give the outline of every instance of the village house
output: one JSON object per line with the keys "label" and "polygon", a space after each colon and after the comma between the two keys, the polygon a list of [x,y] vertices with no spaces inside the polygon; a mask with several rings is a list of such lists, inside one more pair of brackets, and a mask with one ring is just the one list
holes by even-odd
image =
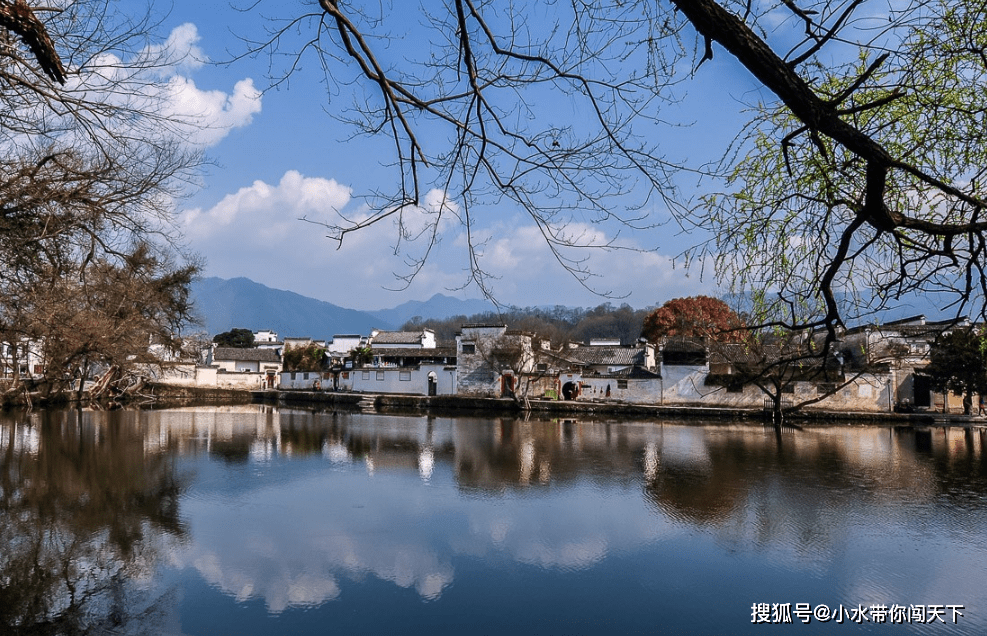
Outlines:
{"label": "village house", "polygon": [[430,329],[425,328],[417,331],[389,331],[373,330],[369,339],[370,345],[376,349],[401,348],[411,348],[428,349],[436,347],[435,333]]}
{"label": "village house", "polygon": [[368,337],[357,334],[335,334],[327,344],[327,351],[332,357],[346,358],[350,352],[361,347],[367,346],[368,342]]}
{"label": "village house", "polygon": [[15,345],[7,342],[0,343],[0,377],[12,379],[15,374],[24,379],[43,376],[44,372],[44,359],[42,341],[25,338],[20,338]]}
{"label": "village house", "polygon": [[279,340],[279,336],[276,332],[269,330],[261,330],[254,333],[254,340],[253,345],[255,348],[280,350],[283,346],[284,343]]}
{"label": "village house", "polygon": [[[949,395],[933,391],[928,377],[916,373],[929,364],[930,344],[938,335],[948,333],[956,328],[968,328],[972,325],[968,319],[944,321],[927,321],[924,314],[886,323],[852,328],[842,333],[842,350],[846,356],[861,365],[886,368],[893,391],[891,399],[899,408],[941,411],[950,407]],[[952,406],[960,406],[961,400],[957,399]]]}
{"label": "village house", "polygon": [[[212,364],[217,370],[216,386],[221,388],[251,386],[255,388],[275,388],[278,383],[278,376],[281,370],[281,359],[276,350],[265,348],[246,348],[216,347],[212,353]],[[230,377],[235,375],[241,377]]]}
{"label": "village house", "polygon": [[567,400],[582,399],[598,399],[632,403],[653,403],[660,390],[660,375],[657,371],[657,363],[654,345],[643,340],[631,345],[621,345],[619,341],[591,340],[589,344],[571,346],[556,352],[541,352],[543,357],[553,357],[561,368],[558,378],[558,395]]}
{"label": "village house", "polygon": [[[772,340],[758,348],[744,343],[719,343],[683,337],[665,337],[657,345],[643,341],[623,346],[617,340],[598,340],[551,349],[547,340],[497,324],[465,324],[453,344],[437,343],[433,330],[395,331],[374,330],[369,337],[342,334],[325,343],[306,338],[283,338],[270,331],[255,334],[262,345],[251,349],[213,348],[207,365],[178,365],[161,373],[174,383],[224,387],[334,390],[378,393],[614,401],[622,403],[766,409],[776,397],[783,405],[801,404],[806,409],[888,412],[906,406],[922,411],[961,405],[931,391],[928,380],[918,372],[928,363],[930,342],[939,334],[970,322],[931,322],[919,316],[880,325],[869,325],[843,330],[831,356],[826,361],[810,358],[787,360],[785,352],[803,349],[801,340]],[[321,369],[282,372],[278,344],[287,349],[315,344],[327,350]]]}
{"label": "village house", "polygon": [[516,397],[518,388],[529,389],[518,384],[521,375],[535,372],[535,357],[532,334],[508,330],[505,324],[465,324],[456,338],[457,372],[456,394],[482,397]]}
{"label": "village house", "polygon": [[339,390],[380,393],[423,395],[453,395],[456,391],[456,349],[453,345],[437,346],[434,332],[428,328],[417,331],[373,331],[365,346],[369,346],[369,361],[355,363],[339,372],[337,386]]}
{"label": "village house", "polygon": [[785,407],[802,403],[806,409],[870,411],[891,411],[894,405],[889,401],[889,377],[885,370],[843,364],[838,355],[824,361],[795,353],[802,350],[795,343],[754,346],[747,343],[718,343],[686,338],[665,338],[659,345],[661,383],[658,404],[671,405],[742,408],[771,408],[776,397]]}

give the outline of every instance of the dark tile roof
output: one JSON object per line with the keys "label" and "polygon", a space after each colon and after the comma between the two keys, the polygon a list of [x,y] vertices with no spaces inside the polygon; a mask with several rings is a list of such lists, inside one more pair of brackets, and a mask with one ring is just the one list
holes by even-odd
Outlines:
{"label": "dark tile roof", "polygon": [[409,344],[421,344],[423,337],[422,331],[411,332],[390,331],[381,331],[372,337],[372,344],[388,344],[392,345]]}
{"label": "dark tile roof", "polygon": [[399,347],[375,348],[371,347],[373,355],[384,357],[403,357],[426,358],[455,358],[457,354],[456,346],[443,346],[432,348],[408,347],[409,348]]}
{"label": "dark tile roof", "polygon": [[616,346],[583,346],[563,351],[561,355],[565,358],[577,364],[594,365],[643,365],[645,361],[645,350],[641,348],[636,348]]}
{"label": "dark tile roof", "polygon": [[280,359],[275,349],[243,348],[217,347],[213,355],[213,360],[235,361],[280,362]]}

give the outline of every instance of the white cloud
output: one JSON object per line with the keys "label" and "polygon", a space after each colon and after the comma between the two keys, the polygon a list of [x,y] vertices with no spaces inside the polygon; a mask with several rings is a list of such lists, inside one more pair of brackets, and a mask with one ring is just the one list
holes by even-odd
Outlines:
{"label": "white cloud", "polygon": [[[370,309],[393,306],[411,298],[422,299],[459,289],[468,278],[469,261],[459,207],[436,189],[424,196],[422,207],[403,209],[400,224],[397,214],[344,237],[342,244],[328,237],[329,230],[317,223],[338,221],[341,215],[357,223],[370,219],[370,209],[353,199],[351,188],[331,179],[307,176],[290,169],[276,185],[258,181],[226,196],[210,209],[191,209],[180,214],[181,227],[195,249],[207,258],[207,274],[228,278],[244,276],[272,287],[293,291],[348,307]],[[492,276],[493,291],[501,302],[519,305],[563,304],[589,307],[610,300],[585,290],[553,257],[539,229],[518,215],[485,230],[473,229],[489,238],[480,248],[480,265]],[[647,306],[680,296],[714,292],[711,270],[703,280],[695,270],[690,276],[670,255],[642,248],[639,242],[624,241],[625,250],[589,248],[569,252],[573,258],[586,258],[585,266],[595,275],[587,283],[598,291],[612,292],[616,303],[623,294],[632,293],[626,301],[636,306]],[[440,236],[405,296],[392,292],[405,284],[397,277],[412,271],[409,264],[424,253],[430,238],[428,231],[412,242],[408,241],[438,222]],[[601,225],[576,223],[566,229],[582,243],[599,246],[608,244],[612,238]]]}
{"label": "white cloud", "polygon": [[115,130],[126,132],[131,128],[143,135],[153,134],[172,137],[201,148],[214,146],[232,130],[250,124],[262,106],[262,95],[250,78],[239,79],[230,91],[200,89],[190,75],[201,68],[209,60],[198,44],[201,39],[195,24],[187,23],[174,29],[164,42],[148,46],[132,58],[124,59],[112,54],[105,54],[94,59],[76,75],[71,75],[66,90],[79,94],[102,93],[101,99],[118,106],[130,106],[155,118],[153,122],[148,117],[134,119],[127,117],[104,121],[105,125]]}
{"label": "white cloud", "polygon": [[[226,196],[210,209],[193,208],[179,214],[179,223],[192,248],[207,258],[207,274],[225,277],[245,276],[272,287],[291,290],[348,307],[377,308],[393,305],[394,293],[386,290],[401,285],[395,274],[406,272],[409,251],[422,249],[427,238],[411,242],[399,238],[398,215],[346,236],[341,244],[329,237],[330,231],[320,223],[334,222],[343,214],[351,221],[365,221],[371,215],[366,207],[353,202],[351,189],[331,179],[311,177],[290,169],[276,185],[258,181]],[[432,260],[422,269],[414,288],[426,297],[461,285],[464,279],[462,254],[450,255],[441,240]],[[406,208],[401,216],[406,236],[416,235],[437,220],[436,213],[442,208],[440,226],[445,232],[456,225],[455,206],[448,201],[443,205],[441,192],[429,192],[420,208]],[[394,251],[399,242],[400,254]]]}
{"label": "white cloud", "polygon": [[[618,248],[598,247],[610,244],[614,237],[601,226],[574,222],[566,228],[567,234],[583,245],[593,246],[565,250],[564,255],[589,272],[586,284],[590,289],[602,294],[611,294],[617,302],[629,294],[625,301],[635,306],[658,304],[675,297],[717,293],[712,268],[702,272],[695,266],[687,268],[680,258],[646,247],[638,240],[623,240]],[[524,224],[515,219],[515,223],[504,224],[490,231],[490,240],[482,249],[480,265],[497,278],[495,284],[498,291],[516,305],[550,304],[589,305],[607,302],[608,298],[588,291],[570,274],[566,272],[549,248],[542,233],[532,223]]]}
{"label": "white cloud", "polygon": [[201,67],[208,61],[208,57],[198,45],[200,38],[196,25],[190,23],[185,23],[173,29],[166,41],[160,44],[152,44],[145,48],[141,55],[144,59],[153,60],[162,60],[155,69],[161,77],[167,78],[171,75],[182,73],[188,73]]}
{"label": "white cloud", "polygon": [[351,190],[333,180],[306,176],[292,170],[284,174],[279,184],[273,186],[258,180],[251,185],[225,197],[209,210],[191,209],[181,214],[180,219],[185,235],[194,241],[199,241],[214,238],[223,243],[235,241],[240,245],[253,244],[259,247],[282,242],[278,239],[304,240],[314,234],[312,225],[297,220],[303,217],[327,215],[343,209],[351,200]]}

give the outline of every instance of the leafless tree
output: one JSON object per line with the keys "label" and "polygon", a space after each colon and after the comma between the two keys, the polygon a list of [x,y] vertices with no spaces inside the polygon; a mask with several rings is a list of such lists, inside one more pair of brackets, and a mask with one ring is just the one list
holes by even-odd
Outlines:
{"label": "leafless tree", "polygon": [[47,394],[63,390],[70,381],[77,381],[80,392],[93,372],[104,373],[109,367],[128,383],[143,382],[146,366],[173,359],[193,359],[194,352],[185,352],[181,329],[193,320],[189,285],[199,269],[194,264],[179,266],[162,259],[146,245],[140,245],[119,264],[101,259],[86,267],[86,272],[75,271],[51,276],[42,284],[33,288],[30,329],[43,354],[44,383],[41,389]]}
{"label": "leafless tree", "polygon": [[[831,345],[842,322],[878,310],[909,293],[946,292],[955,311],[983,310],[985,229],[982,171],[987,163],[981,137],[987,105],[987,35],[981,27],[987,12],[985,1],[917,0],[889,4],[854,0],[670,0],[653,3],[600,1],[510,2],[451,0],[440,5],[421,3],[416,14],[390,5],[320,0],[306,13],[288,15],[279,7],[265,34],[247,40],[251,51],[272,54],[274,82],[285,81],[310,54],[320,63],[332,99],[331,112],[365,134],[390,138],[398,188],[378,193],[371,217],[325,221],[334,239],[388,219],[398,224],[397,244],[420,237],[430,246],[412,264],[412,277],[439,236],[443,220],[454,216],[469,235],[472,280],[489,293],[489,281],[479,261],[484,245],[474,222],[483,206],[519,206],[530,214],[559,261],[588,287],[595,282],[579,247],[616,249],[619,242],[598,243],[578,230],[582,223],[615,222],[631,233],[656,223],[649,211],[672,214],[684,228],[701,227],[715,237],[682,255],[684,259],[716,260],[718,275],[741,291],[766,291],[765,301],[813,305],[816,318],[786,327],[826,330]],[[674,125],[675,107],[692,78],[723,62],[741,65],[762,89],[749,105],[749,123],[718,161],[691,163],[666,155],[660,144],[662,125]],[[424,226],[413,216],[434,188],[445,197]],[[688,174],[702,177],[702,197],[690,196]],[[398,40],[408,34],[415,47],[401,47]]]}
{"label": "leafless tree", "polygon": [[[131,279],[147,281],[190,274],[197,266],[173,264],[186,259],[172,219],[175,198],[185,194],[202,162],[201,152],[183,140],[197,123],[191,118],[170,117],[158,80],[159,68],[178,62],[166,48],[154,44],[156,22],[151,15],[126,15],[110,0],[83,0],[32,9],[19,0],[0,4],[0,151],[0,262],[0,338],[9,343],[67,332],[39,328],[54,325],[69,299],[79,300],[99,294],[108,272],[130,272]],[[162,309],[150,287],[131,299],[148,305],[136,310],[146,317]],[[187,315],[169,325],[178,329],[187,322]],[[50,351],[61,347],[61,343],[48,342]]]}

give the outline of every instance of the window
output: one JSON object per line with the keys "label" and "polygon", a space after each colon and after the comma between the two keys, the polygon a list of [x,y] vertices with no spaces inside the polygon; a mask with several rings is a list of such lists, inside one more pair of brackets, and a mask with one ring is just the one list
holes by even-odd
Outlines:
{"label": "window", "polygon": [[384,380],[385,372],[383,371],[377,371],[376,374],[376,380],[378,381],[382,381]]}
{"label": "window", "polygon": [[476,352],[475,343],[462,343],[462,354],[475,354]]}
{"label": "window", "polygon": [[548,370],[548,364],[546,363],[538,363],[537,366],[537,371],[540,372],[547,372]]}
{"label": "window", "polygon": [[411,372],[409,371],[400,371],[399,376],[399,380],[402,381],[410,381],[411,379]]}
{"label": "window", "polygon": [[368,370],[364,370],[366,371],[362,371],[362,379],[365,380],[370,380],[370,371]]}
{"label": "window", "polygon": [[291,372],[290,377],[291,380],[295,380],[296,378],[296,372]]}
{"label": "window", "polygon": [[628,387],[628,381],[625,379],[618,379],[617,382],[617,388],[620,389],[627,389]]}

